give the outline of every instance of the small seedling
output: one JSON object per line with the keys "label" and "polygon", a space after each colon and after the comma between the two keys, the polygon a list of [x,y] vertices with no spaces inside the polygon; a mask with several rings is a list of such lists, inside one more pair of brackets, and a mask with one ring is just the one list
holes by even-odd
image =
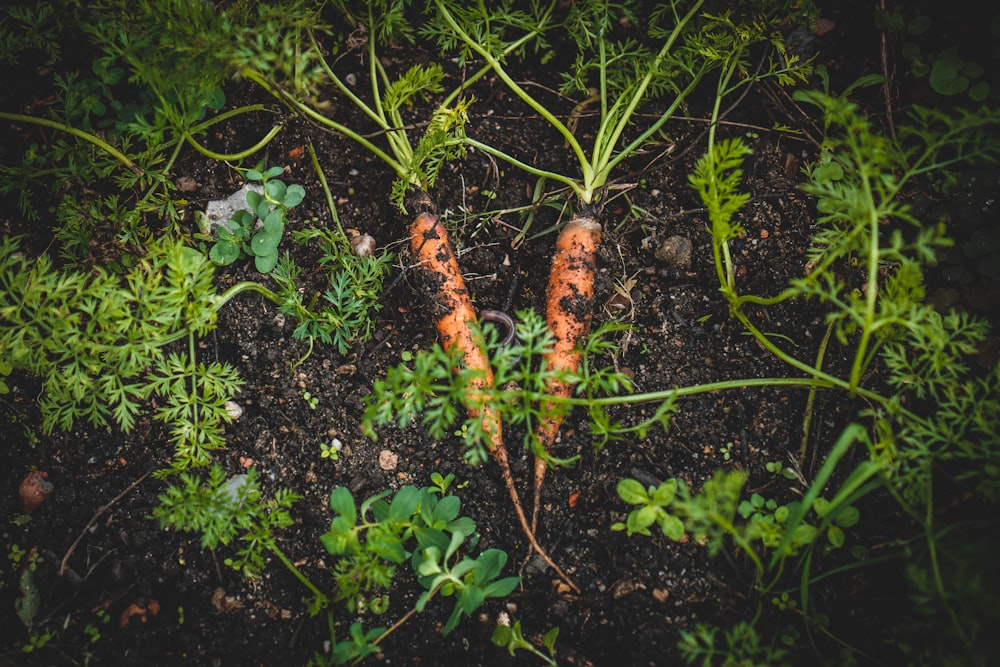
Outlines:
{"label": "small seedling", "polygon": [[287,210],[301,203],[305,196],[305,190],[298,184],[288,185],[276,177],[283,173],[283,168],[276,166],[262,172],[257,169],[246,170],[245,176],[249,181],[261,183],[264,192],[248,191],[246,197],[248,209],[235,212],[229,223],[218,228],[218,239],[209,252],[212,261],[220,265],[229,265],[244,256],[254,256],[256,269],[262,273],[270,273],[279,261],[278,247],[282,239],[285,227]]}
{"label": "small seedling", "polygon": [[341,441],[335,437],[329,444],[322,442],[320,444],[321,454],[321,458],[336,461],[339,459],[340,452],[343,446]]}
{"label": "small seedling", "polygon": [[542,645],[549,651],[547,655],[524,637],[520,621],[516,621],[511,625],[500,622],[496,627],[491,638],[494,645],[502,648],[506,648],[512,657],[517,649],[526,650],[540,658],[547,665],[556,666],[555,653],[555,645],[559,632],[558,626],[552,628],[542,638]]}
{"label": "small seedling", "polygon": [[316,410],[318,406],[319,398],[307,390],[302,388],[301,393],[303,398],[310,410]]}

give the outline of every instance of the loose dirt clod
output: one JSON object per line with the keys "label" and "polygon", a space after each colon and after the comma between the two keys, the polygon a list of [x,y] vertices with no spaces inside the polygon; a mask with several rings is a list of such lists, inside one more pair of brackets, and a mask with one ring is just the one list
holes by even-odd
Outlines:
{"label": "loose dirt clod", "polygon": [[29,514],[33,512],[51,496],[54,490],[54,485],[47,480],[48,475],[46,471],[32,470],[24,478],[19,487],[19,495],[21,499],[23,511]]}

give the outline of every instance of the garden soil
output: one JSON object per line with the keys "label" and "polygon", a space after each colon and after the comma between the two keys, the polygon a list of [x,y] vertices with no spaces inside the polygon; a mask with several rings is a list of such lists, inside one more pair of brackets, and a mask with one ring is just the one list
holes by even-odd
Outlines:
{"label": "garden soil", "polygon": [[[518,621],[537,646],[544,633],[558,626],[557,657],[565,665],[677,665],[679,634],[700,624],[729,627],[757,610],[752,563],[730,549],[711,557],[703,545],[611,531],[628,513],[615,488],[625,476],[651,484],[675,476],[697,489],[720,467],[749,473],[748,491],[792,501],[805,487],[767,472],[769,461],[795,467],[810,479],[822,462],[823,450],[863,407],[836,393],[818,393],[805,434],[807,392],[798,388],[745,388],[682,399],[667,431],[653,429],[646,438],[614,441],[595,451],[585,413],[573,413],[562,428],[555,455],[581,457],[575,466],[549,472],[537,537],[581,591],[573,592],[530,552],[494,461],[474,469],[463,463],[458,437],[434,440],[418,425],[381,428],[376,441],[359,432],[364,397],[391,366],[437,340],[427,301],[407,271],[406,220],[387,200],[393,174],[358,146],[289,115],[286,128],[259,156],[269,165],[285,165],[284,181],[304,185],[308,198],[290,213],[291,230],[331,221],[305,146],[312,141],[333,191],[342,225],[370,235],[398,256],[381,301],[374,337],[345,355],[292,338],[295,323],[258,295],[242,295],[221,310],[217,329],[198,342],[200,360],[231,363],[246,382],[237,400],[245,412],[227,431],[227,448],[216,458],[230,475],[257,466],[265,495],[286,487],[303,496],[293,509],[294,525],[279,532],[280,547],[322,589],[333,561],[318,539],[330,525],[329,495],[336,486],[347,486],[358,499],[409,484],[427,486],[431,473],[454,474],[464,513],[477,522],[480,549],[499,548],[511,556],[504,574],[520,574],[522,585],[504,599],[490,600],[447,637],[439,632],[451,609],[451,599],[438,599],[391,634],[368,665],[540,665],[524,652],[512,657],[489,641],[498,620]],[[165,484],[149,474],[169,462],[164,426],[145,417],[131,433],[77,427],[47,436],[39,431],[36,379],[15,373],[7,403],[0,454],[3,549],[36,550],[40,621],[98,627],[101,638],[50,645],[43,663],[27,654],[5,656],[0,664],[84,664],[85,651],[96,665],[302,666],[330,637],[324,619],[306,611],[306,591],[276,559],[254,580],[225,566],[228,549],[203,550],[196,535],[161,530],[150,518]],[[631,328],[615,335],[617,352],[601,361],[633,377],[637,391],[647,392],[708,382],[782,376],[790,372],[732,320],[718,288],[706,215],[686,179],[705,144],[705,123],[678,118],[622,171],[601,214],[605,226],[593,312],[596,324],[616,319]],[[817,217],[813,202],[799,191],[803,163],[815,157],[822,127],[783,90],[765,84],[751,90],[720,128],[722,136],[741,136],[752,148],[743,183],[751,198],[739,216],[747,232],[732,247],[740,290],[770,296],[806,271],[806,251]],[[509,210],[529,203],[534,181],[476,151],[446,166],[431,197],[451,228],[478,309],[541,311],[558,212],[540,208],[525,241],[516,242],[523,219]],[[475,86],[468,134],[504,146],[531,164],[565,171],[562,142],[492,78]],[[883,608],[897,603],[893,575],[862,572],[813,589],[835,620],[833,631],[877,658],[883,649],[868,642],[889,624]],[[838,87],[878,70],[878,39],[867,5],[823,10],[834,30],[810,42]],[[822,305],[800,301],[750,313],[762,329],[805,359],[814,358],[824,332]],[[210,200],[225,198],[243,184],[235,171],[189,151],[174,170],[188,203],[187,221]],[[21,524],[18,487],[26,472],[44,470],[55,492]],[[249,123],[228,125],[205,141],[222,152],[256,141],[265,128]],[[391,593],[390,622],[412,609],[421,590],[405,564]],[[303,271],[302,288],[309,293],[324,288],[316,249],[285,241]],[[2,632],[22,631],[13,610],[19,594],[15,569],[6,565],[0,608]],[[531,457],[518,446],[522,433],[509,426],[507,439],[522,498],[530,498]],[[217,271],[219,289],[260,275],[244,265]],[[339,611],[338,637],[357,619],[367,627],[388,624],[378,616]],[[32,228],[5,214],[4,233],[26,233],[35,248],[48,242]],[[269,101],[247,84],[233,84],[230,101]],[[703,118],[712,91],[703,91],[682,115]],[[653,407],[620,408],[613,417],[633,424]],[[826,368],[842,374],[848,366],[833,344]],[[339,460],[321,457],[321,443],[342,442]],[[390,69],[428,54],[390,53]],[[114,250],[109,238],[95,244],[95,257]],[[858,530],[878,533],[888,528],[863,524]],[[584,114],[577,132],[592,132]]]}

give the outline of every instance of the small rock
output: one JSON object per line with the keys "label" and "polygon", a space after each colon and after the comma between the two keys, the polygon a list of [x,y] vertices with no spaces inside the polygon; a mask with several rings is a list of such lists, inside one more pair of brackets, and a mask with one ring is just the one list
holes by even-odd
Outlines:
{"label": "small rock", "polygon": [[243,415],[243,408],[237,403],[231,400],[224,403],[224,410],[233,421],[237,420]]}
{"label": "small rock", "polygon": [[211,603],[217,612],[222,613],[231,613],[244,608],[244,603],[234,596],[226,594],[226,591],[221,587],[217,587],[213,593],[211,599]]}
{"label": "small rock", "polygon": [[33,512],[51,496],[54,490],[54,486],[46,479],[48,475],[45,471],[32,470],[25,476],[20,485],[19,490],[23,511],[29,514]]}
{"label": "small rock", "polygon": [[674,235],[667,238],[655,249],[655,257],[671,268],[677,270],[686,270],[690,268],[692,257],[692,242],[686,237]]}
{"label": "small rock", "polygon": [[263,195],[263,186],[258,183],[248,183],[224,200],[212,200],[207,203],[205,213],[209,234],[214,226],[225,226],[229,228],[228,222],[238,210],[251,210],[246,201],[247,192],[253,191]]}
{"label": "small rock", "polygon": [[374,255],[376,246],[374,238],[367,234],[356,234],[350,237],[350,243],[356,255],[360,257],[370,257]]}
{"label": "small rock", "polygon": [[394,471],[398,464],[398,456],[389,450],[380,451],[378,460],[380,468],[386,471]]}
{"label": "small rock", "polygon": [[193,177],[187,176],[181,176],[176,179],[175,184],[179,191],[187,193],[194,192],[199,188],[199,185]]}

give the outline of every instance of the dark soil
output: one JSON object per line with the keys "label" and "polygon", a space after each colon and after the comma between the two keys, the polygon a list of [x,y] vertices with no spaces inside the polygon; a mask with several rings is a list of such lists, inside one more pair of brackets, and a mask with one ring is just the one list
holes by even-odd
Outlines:
{"label": "dark soil", "polygon": [[[478,522],[481,548],[501,548],[511,556],[506,573],[521,573],[523,585],[506,599],[490,601],[446,638],[437,631],[451,612],[448,599],[431,605],[388,638],[370,664],[530,665],[525,653],[512,658],[489,642],[500,614],[519,621],[532,640],[558,625],[561,665],[676,665],[679,633],[701,623],[725,627],[756,614],[752,566],[733,551],[712,558],[698,543],[626,536],[609,528],[628,513],[614,490],[624,476],[651,483],[675,476],[698,488],[718,467],[745,469],[752,489],[791,500],[804,487],[777,481],[763,466],[772,461],[787,463],[799,453],[807,395],[803,389],[768,388],[699,395],[682,401],[668,432],[654,431],[643,441],[619,441],[595,452],[584,414],[574,414],[562,428],[557,456],[581,455],[580,464],[548,474],[538,539],[583,592],[574,595],[531,556],[494,462],[476,469],[463,465],[457,437],[435,442],[418,426],[382,429],[377,443],[359,434],[363,396],[405,352],[427,348],[437,339],[426,303],[407,273],[405,221],[387,200],[392,174],[355,144],[293,118],[260,158],[270,165],[287,165],[286,181],[303,184],[309,196],[291,215],[293,230],[330,219],[315,173],[299,148],[312,139],[336,197],[341,220],[399,253],[372,340],[343,356],[319,344],[301,365],[308,346],[291,337],[295,324],[262,298],[245,295],[221,310],[218,329],[199,343],[202,360],[231,362],[247,382],[238,400],[245,414],[227,430],[228,447],[217,459],[233,475],[252,462],[260,471],[265,494],[286,486],[303,496],[294,509],[295,526],[281,532],[281,546],[315,583],[325,586],[330,558],[318,540],[331,521],[330,490],[347,485],[360,498],[407,484],[427,485],[432,471],[456,474],[464,512]],[[100,664],[303,665],[330,637],[322,618],[307,615],[304,588],[274,559],[260,579],[248,580],[223,565],[227,552],[203,550],[194,535],[163,531],[149,518],[164,485],[146,474],[165,465],[170,454],[162,425],[147,419],[129,434],[86,428],[49,436],[39,432],[36,380],[15,373],[4,414],[2,502],[11,518],[20,512],[16,487],[33,466],[45,470],[56,491],[23,525],[4,522],[3,543],[37,551],[43,619],[52,627],[96,625],[102,637],[88,646],[83,635],[48,646],[39,663],[26,653],[15,657],[26,664],[82,664],[84,649]],[[704,143],[702,123],[677,120],[667,128],[670,141],[637,157],[618,182],[630,189],[607,202],[594,317],[600,323],[616,317],[633,328],[619,337],[620,353],[603,361],[633,374],[638,391],[652,391],[721,380],[789,375],[789,370],[741,331],[718,292],[705,216],[686,178]],[[775,87],[753,89],[721,132],[742,135],[754,149],[743,184],[752,197],[740,216],[748,234],[734,246],[741,289],[766,296],[802,274],[816,211],[799,189],[801,163],[813,157],[819,132],[813,121]],[[520,220],[511,213],[478,228],[463,222],[466,215],[524,205],[535,182],[475,151],[446,169],[432,195],[452,227],[478,308],[541,311],[554,233],[511,246]],[[560,167],[561,143],[492,80],[479,85],[468,134],[502,144],[531,163]],[[823,11],[837,27],[814,44],[837,83],[878,70],[878,40],[867,5]],[[878,582],[862,575],[815,589],[830,609],[857,608],[834,622],[850,642],[881,656],[861,632],[881,612],[867,591]],[[757,314],[764,329],[793,343],[799,358],[812,359],[823,334],[821,306],[798,301]],[[861,406],[833,393],[817,396],[803,475],[808,479],[822,460],[821,444],[833,442]],[[239,188],[238,174],[191,151],[174,171],[197,182],[190,211]],[[14,567],[5,567],[0,603],[6,647],[27,637],[13,613],[18,587]],[[412,607],[421,589],[402,566],[387,618],[396,619]],[[261,127],[236,124],[212,138],[217,150],[235,150],[260,137]],[[522,497],[530,497],[531,457],[517,448],[511,456]],[[245,267],[218,271],[219,288],[260,275]],[[320,444],[336,436],[345,444],[339,461],[320,458]],[[285,242],[303,268],[315,265],[316,249]],[[305,269],[303,289],[322,289],[323,276]],[[158,613],[127,619],[130,604],[149,609],[156,600]],[[649,407],[622,409],[614,417],[635,422]],[[533,233],[556,223],[555,212],[540,212]],[[229,98],[237,103],[260,94],[235,85]],[[6,233],[33,232],[16,219],[4,216]],[[804,130],[803,139],[769,130],[777,123]],[[835,372],[847,365],[832,348],[826,366]],[[343,612],[337,616],[339,638],[355,618]],[[384,449],[399,457],[390,470],[379,462]],[[387,623],[368,614],[360,618],[367,627]],[[64,557],[73,576],[55,576]],[[303,389],[319,400],[312,409],[303,397]],[[694,118],[707,98],[692,100]]]}

